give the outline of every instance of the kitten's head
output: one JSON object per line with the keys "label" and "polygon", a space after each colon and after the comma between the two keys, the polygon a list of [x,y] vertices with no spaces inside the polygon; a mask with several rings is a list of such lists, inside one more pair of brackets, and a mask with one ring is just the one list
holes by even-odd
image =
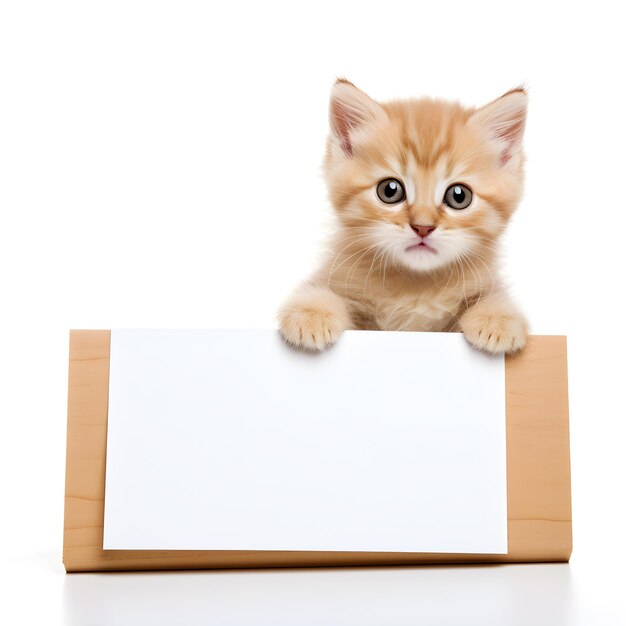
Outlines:
{"label": "kitten's head", "polygon": [[522,189],[524,160],[521,143],[526,119],[527,95],[523,89],[515,89],[480,109],[466,109],[455,103],[426,99],[378,103],[347,81],[339,79],[333,88],[330,105],[331,131],[327,145],[326,173],[331,199],[344,230],[345,240],[364,249],[388,252],[395,263],[418,272],[428,272],[467,258],[485,256],[493,247],[519,201]]}

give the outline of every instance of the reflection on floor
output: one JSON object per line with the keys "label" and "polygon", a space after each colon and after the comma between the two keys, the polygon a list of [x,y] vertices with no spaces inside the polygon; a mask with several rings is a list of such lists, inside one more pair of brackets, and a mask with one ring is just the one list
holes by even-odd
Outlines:
{"label": "reflection on floor", "polygon": [[191,624],[249,625],[342,624],[377,625],[426,623],[431,625],[448,624],[481,625],[548,624],[552,626],[571,623],[574,609],[570,570],[567,564],[525,565],[433,566],[390,568],[361,568],[148,573],[76,574],[66,576],[64,586],[64,606],[66,622],[72,626],[91,624],[121,626]]}

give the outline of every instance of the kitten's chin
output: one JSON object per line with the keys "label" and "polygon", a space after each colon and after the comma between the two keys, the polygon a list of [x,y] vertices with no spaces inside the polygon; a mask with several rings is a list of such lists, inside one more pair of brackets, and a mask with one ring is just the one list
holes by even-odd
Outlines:
{"label": "kitten's chin", "polygon": [[416,244],[406,248],[399,256],[398,261],[407,268],[415,272],[422,273],[427,273],[441,268],[447,265],[451,261],[447,257],[434,247],[423,244]]}

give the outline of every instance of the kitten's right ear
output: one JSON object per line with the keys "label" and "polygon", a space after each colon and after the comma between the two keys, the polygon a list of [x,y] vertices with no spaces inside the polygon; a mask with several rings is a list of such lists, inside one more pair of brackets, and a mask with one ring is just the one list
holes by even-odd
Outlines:
{"label": "kitten's right ear", "polygon": [[386,116],[383,107],[345,79],[338,79],[332,89],[330,102],[329,113],[331,130],[340,143],[342,150],[350,157],[353,153],[353,143],[351,135],[354,131],[367,125],[381,116]]}
{"label": "kitten's right ear", "polygon": [[505,166],[515,155],[520,153],[528,106],[528,96],[526,91],[522,86],[512,90],[478,110],[470,118],[470,122],[483,131],[498,154],[500,165]]}

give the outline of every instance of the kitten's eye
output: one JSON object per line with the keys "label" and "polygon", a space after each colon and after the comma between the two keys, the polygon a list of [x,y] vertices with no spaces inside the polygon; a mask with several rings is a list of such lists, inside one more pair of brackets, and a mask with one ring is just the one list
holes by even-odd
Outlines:
{"label": "kitten's eye", "polygon": [[405,197],[405,191],[403,185],[399,180],[392,178],[387,178],[378,183],[377,188],[377,195],[381,201],[387,204],[395,204],[401,202]]}
{"label": "kitten's eye", "polygon": [[446,191],[444,195],[444,204],[453,209],[459,210],[467,208],[471,204],[473,196],[472,192],[468,186],[461,184],[452,184]]}

